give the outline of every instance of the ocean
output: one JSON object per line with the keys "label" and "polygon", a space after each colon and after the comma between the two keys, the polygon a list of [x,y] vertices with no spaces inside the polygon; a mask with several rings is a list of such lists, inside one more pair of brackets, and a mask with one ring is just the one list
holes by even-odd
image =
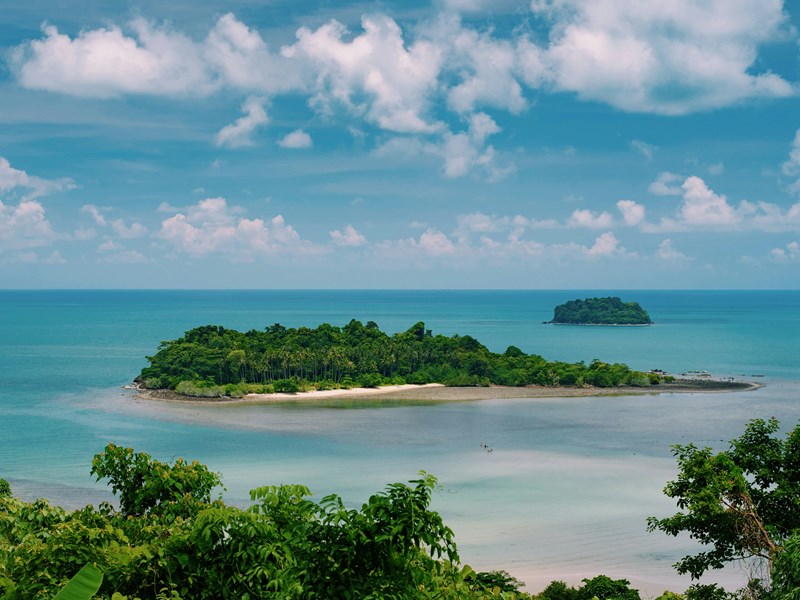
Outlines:
{"label": "ocean", "polygon": [[[646,532],[645,517],[671,515],[677,508],[661,489],[677,473],[670,445],[691,442],[721,450],[753,418],[777,417],[787,430],[797,424],[800,383],[800,291],[147,291],[0,291],[0,474],[22,498],[44,497],[71,508],[112,498],[107,486],[89,476],[91,458],[110,441],[168,460],[180,456],[201,461],[223,476],[225,500],[246,506],[249,489],[266,484],[303,483],[319,498],[334,491],[354,507],[390,482],[412,480],[421,469],[438,476],[440,486],[433,503],[455,533],[462,560],[478,569],[505,569],[535,590],[558,578],[573,583],[598,574],[627,578],[651,595],[667,588],[682,592],[692,581],[677,575],[671,565],[695,547],[691,541]],[[662,369],[675,374],[698,370],[763,383],[762,389],[746,392],[510,400],[411,405],[381,401],[278,406],[174,404],[141,400],[123,386],[131,382],[163,340],[174,339],[192,327],[210,323],[247,331],[278,323],[288,326],[344,325],[352,318],[375,321],[385,331],[397,333],[422,320],[434,333],[471,335],[496,352],[513,345],[551,360],[623,362],[638,370]],[[569,299],[609,295],[640,302],[656,323],[650,327],[577,327],[545,325],[554,306]],[[712,578],[733,589],[745,579],[742,569],[732,567]]]}

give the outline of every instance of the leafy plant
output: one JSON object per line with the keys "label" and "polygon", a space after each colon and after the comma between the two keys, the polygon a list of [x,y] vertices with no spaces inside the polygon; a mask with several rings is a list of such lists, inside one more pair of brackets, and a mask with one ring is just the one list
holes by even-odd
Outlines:
{"label": "leafy plant", "polygon": [[103,574],[95,565],[88,563],[78,571],[78,572],[55,596],[53,600],[90,600],[99,589],[103,580]]}
{"label": "leafy plant", "polygon": [[676,500],[681,511],[670,518],[648,518],[648,530],[659,530],[673,536],[683,532],[711,548],[683,558],[675,566],[679,573],[687,573],[698,579],[706,570],[720,568],[732,560],[758,558],[770,562],[775,558],[790,535],[800,527],[800,425],[786,435],[785,439],[778,438],[779,422],[774,418],[767,421],[757,419],[749,422],[742,436],[731,441],[729,449],[715,454],[711,448],[699,448],[692,444],[674,446],[673,452],[677,459],[679,468],[678,479],[669,483],[663,491]]}

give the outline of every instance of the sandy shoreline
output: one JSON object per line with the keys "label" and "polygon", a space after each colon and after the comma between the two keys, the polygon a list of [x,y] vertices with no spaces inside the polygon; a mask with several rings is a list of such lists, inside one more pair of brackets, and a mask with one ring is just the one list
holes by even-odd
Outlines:
{"label": "sandy shoreline", "polygon": [[240,404],[245,403],[268,404],[293,403],[324,403],[331,400],[343,400],[376,399],[398,401],[450,402],[521,398],[554,398],[608,396],[657,395],[667,393],[711,393],[731,391],[744,391],[760,388],[761,384],[747,382],[711,379],[678,379],[672,383],[643,387],[626,386],[610,388],[582,387],[545,387],[537,386],[517,387],[499,386],[477,387],[449,387],[439,384],[385,386],[378,388],[358,388],[290,393],[250,394],[241,398],[203,398],[183,396],[168,390],[138,390],[139,396],[147,399],[194,403],[217,403]]}

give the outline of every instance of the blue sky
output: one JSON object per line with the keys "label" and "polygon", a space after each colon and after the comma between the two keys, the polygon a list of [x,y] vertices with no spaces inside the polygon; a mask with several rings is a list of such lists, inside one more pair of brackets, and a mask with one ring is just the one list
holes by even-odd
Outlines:
{"label": "blue sky", "polygon": [[800,274],[800,6],[776,0],[493,0],[434,0],[429,2],[179,1],[44,1],[2,7],[0,38],[0,287],[13,288],[743,288],[798,288]]}

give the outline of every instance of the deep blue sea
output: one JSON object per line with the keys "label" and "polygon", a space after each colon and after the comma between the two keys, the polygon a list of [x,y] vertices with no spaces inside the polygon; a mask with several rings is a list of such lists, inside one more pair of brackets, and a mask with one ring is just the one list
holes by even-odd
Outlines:
{"label": "deep blue sea", "polygon": [[[751,418],[777,416],[788,429],[800,419],[800,292],[794,291],[0,291],[0,473],[22,497],[44,496],[71,508],[110,498],[107,488],[89,477],[90,459],[111,440],[166,460],[179,456],[200,460],[222,474],[227,501],[244,505],[250,487],[293,482],[307,484],[318,498],[333,491],[355,506],[388,483],[413,479],[421,468],[436,475],[442,485],[434,504],[455,531],[463,561],[481,569],[504,568],[538,590],[553,578],[577,582],[600,573],[629,579],[649,592],[685,589],[691,582],[676,575],[670,565],[694,546],[688,541],[645,532],[645,517],[672,514],[677,508],[660,490],[676,471],[669,445],[691,442],[723,449]],[[512,344],[552,360],[624,362],[637,369],[660,368],[675,373],[697,370],[759,382],[765,387],[751,392],[531,400],[503,400],[416,406],[374,401],[364,407],[171,404],[140,400],[121,387],[131,382],[162,340],[174,339],[190,328],[208,323],[245,330],[279,323],[289,326],[343,325],[352,318],[376,321],[384,331],[398,332],[421,320],[435,333],[472,335],[496,352]],[[577,327],[545,325],[555,305],[570,299],[608,294],[640,302],[656,323],[650,327]],[[744,576],[734,568],[720,575],[720,580],[733,588]]]}

